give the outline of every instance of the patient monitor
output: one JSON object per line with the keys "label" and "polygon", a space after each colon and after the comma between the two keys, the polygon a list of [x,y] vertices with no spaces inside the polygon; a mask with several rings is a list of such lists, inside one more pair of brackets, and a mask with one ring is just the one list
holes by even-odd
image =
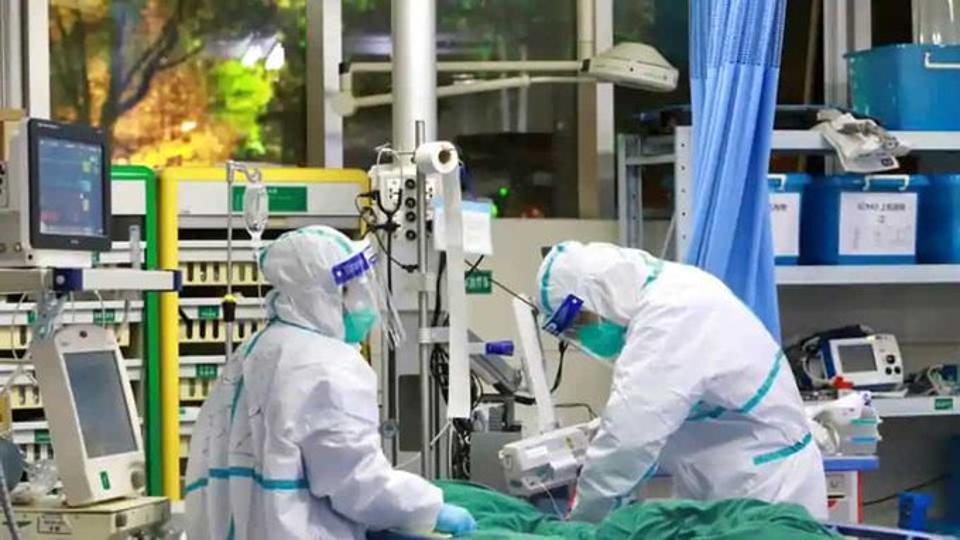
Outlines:
{"label": "patient monitor", "polygon": [[145,483],[144,456],[134,400],[121,353],[112,331],[96,325],[72,325],[61,328],[46,338],[34,340],[30,349],[43,399],[43,408],[49,424],[54,455],[62,482],[67,505],[78,506],[128,496],[136,496]]}
{"label": "patient monitor", "polygon": [[37,119],[25,119],[0,125],[0,133],[12,133],[8,148],[1,148],[0,156],[7,156],[0,164],[0,267],[59,267],[84,268],[92,266],[92,252],[110,250],[110,212],[109,153],[103,132],[92,128]]}

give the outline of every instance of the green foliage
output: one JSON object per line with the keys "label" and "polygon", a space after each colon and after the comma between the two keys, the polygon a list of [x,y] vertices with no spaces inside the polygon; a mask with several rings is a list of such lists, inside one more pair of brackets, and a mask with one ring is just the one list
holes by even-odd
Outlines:
{"label": "green foliage", "polygon": [[268,105],[273,97],[273,82],[270,75],[261,64],[246,68],[236,59],[216,64],[211,70],[209,76],[214,95],[211,111],[217,119],[226,123],[244,138],[244,142],[240,154],[245,158],[262,157],[266,152],[259,123],[260,116],[266,112]]}

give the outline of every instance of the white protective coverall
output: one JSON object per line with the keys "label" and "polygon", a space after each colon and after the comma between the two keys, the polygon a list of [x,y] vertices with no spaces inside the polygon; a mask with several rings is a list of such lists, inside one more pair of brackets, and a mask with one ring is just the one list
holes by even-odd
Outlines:
{"label": "white protective coverall", "polygon": [[538,278],[538,301],[548,318],[570,293],[584,300],[583,307],[626,328],[625,346],[615,362],[611,392],[598,433],[589,447],[578,485],[572,519],[597,522],[623,503],[658,470],[672,475],[676,497],[701,500],[745,498],[802,504],[817,519],[827,518],[825,478],[821,453],[812,439],[797,386],[780,347],[757,318],[720,280],[694,267],[661,261],[642,251],[622,248],[609,244],[568,242],[555,246],[542,263]]}
{"label": "white protective coverall", "polygon": [[342,292],[331,276],[331,267],[354,254],[354,246],[343,234],[326,227],[313,227],[286,234],[267,249],[261,260],[263,275],[275,288],[268,298],[269,325],[241,347],[237,358],[225,370],[202,409],[192,437],[186,483],[186,504],[189,540],[254,539],[314,539],[363,540],[367,530],[432,530],[442,505],[442,492],[420,477],[393,469],[381,451],[376,376],[356,348],[344,342]]}

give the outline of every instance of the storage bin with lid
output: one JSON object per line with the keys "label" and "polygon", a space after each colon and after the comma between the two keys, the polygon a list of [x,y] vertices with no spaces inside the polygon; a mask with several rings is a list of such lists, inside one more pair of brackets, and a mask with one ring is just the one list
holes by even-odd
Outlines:
{"label": "storage bin with lid", "polygon": [[918,262],[932,264],[960,264],[960,174],[949,175],[929,175],[930,185],[920,194],[920,220],[917,252]]}
{"label": "storage bin with lid", "polygon": [[960,87],[960,45],[930,45],[896,44],[847,54],[852,107],[856,113],[877,119],[885,128],[893,130],[948,131],[960,130],[960,100],[957,95]]}
{"label": "storage bin with lid", "polygon": [[812,265],[909,264],[916,263],[919,204],[919,192],[929,184],[924,176],[896,175],[839,175],[818,178],[806,187],[802,201],[801,244],[801,264]]}
{"label": "storage bin with lid", "polygon": [[801,204],[804,190],[811,181],[809,174],[791,173],[786,174],[770,173],[768,177],[770,200],[771,222],[774,250],[777,265],[798,265],[800,254]]}

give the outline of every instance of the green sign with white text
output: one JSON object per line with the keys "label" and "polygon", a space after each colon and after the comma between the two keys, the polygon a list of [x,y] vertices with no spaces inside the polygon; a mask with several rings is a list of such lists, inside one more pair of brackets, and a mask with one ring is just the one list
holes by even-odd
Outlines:
{"label": "green sign with white text", "polygon": [[466,290],[467,294],[492,294],[492,271],[476,270],[465,277]]}
{"label": "green sign with white text", "polygon": [[[285,213],[305,213],[308,209],[308,188],[305,186],[267,186],[268,200],[268,208],[270,212]],[[244,207],[244,200],[245,186],[233,186],[232,199],[232,208],[234,212],[241,212]]]}

